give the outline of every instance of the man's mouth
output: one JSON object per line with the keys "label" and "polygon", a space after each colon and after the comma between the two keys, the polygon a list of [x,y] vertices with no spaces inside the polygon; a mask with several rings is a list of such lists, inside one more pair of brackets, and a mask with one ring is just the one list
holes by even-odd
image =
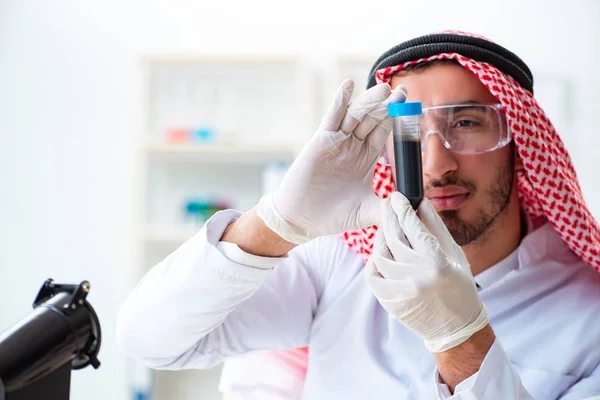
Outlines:
{"label": "man's mouth", "polygon": [[429,190],[426,194],[427,197],[437,211],[449,210],[459,208],[468,198],[470,194],[468,191],[461,187],[457,186],[448,186]]}

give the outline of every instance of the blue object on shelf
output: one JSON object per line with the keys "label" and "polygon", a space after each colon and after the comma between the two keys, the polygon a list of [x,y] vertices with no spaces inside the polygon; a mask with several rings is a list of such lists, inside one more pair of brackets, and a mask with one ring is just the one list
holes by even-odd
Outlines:
{"label": "blue object on shelf", "polygon": [[203,201],[197,200],[192,200],[187,202],[186,206],[186,210],[188,214],[195,214],[203,212],[210,208],[211,208],[211,203]]}
{"label": "blue object on shelf", "polygon": [[150,400],[150,396],[146,393],[138,391],[137,390],[134,394],[134,400]]}
{"label": "blue object on shelf", "polygon": [[230,202],[224,199],[202,198],[190,198],[185,200],[184,201],[184,211],[186,222],[192,222],[198,225],[203,225],[212,215],[221,210],[231,208]]}
{"label": "blue object on shelf", "polygon": [[206,127],[202,127],[204,128],[197,128],[192,130],[192,139],[195,141],[205,142],[212,141],[215,139],[215,133],[213,129]]}

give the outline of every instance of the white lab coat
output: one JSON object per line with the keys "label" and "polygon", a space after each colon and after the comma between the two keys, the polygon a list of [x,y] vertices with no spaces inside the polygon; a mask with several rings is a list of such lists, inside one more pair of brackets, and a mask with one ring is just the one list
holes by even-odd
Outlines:
{"label": "white lab coat", "polygon": [[481,288],[480,295],[488,310],[491,324],[497,337],[478,372],[457,386],[453,397],[438,380],[434,360],[420,338],[386,313],[370,292],[363,278],[364,261],[337,236],[322,237],[298,247],[284,259],[267,259],[246,254],[233,244],[219,242],[225,227],[240,214],[231,210],[216,214],[200,232],[148,272],[126,301],[119,313],[117,338],[123,351],[149,367],[160,369],[208,368],[228,358],[256,351],[310,346],[309,366],[302,395],[304,399],[499,399],[549,399],[578,400],[600,394],[600,275],[581,261],[568,249],[548,223],[526,236],[517,250],[504,260],[475,278]]}

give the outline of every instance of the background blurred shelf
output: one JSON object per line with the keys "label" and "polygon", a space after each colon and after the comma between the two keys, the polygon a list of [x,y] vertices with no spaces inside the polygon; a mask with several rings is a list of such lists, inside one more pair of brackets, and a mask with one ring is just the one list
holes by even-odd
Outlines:
{"label": "background blurred shelf", "polygon": [[149,141],[145,143],[144,149],[149,155],[159,159],[202,163],[255,164],[262,164],[273,161],[286,160],[294,158],[300,149],[300,144],[279,144],[249,145],[214,143],[172,143],[157,141]]}
{"label": "background blurred shelf", "polygon": [[[253,206],[266,191],[272,191],[314,129],[315,121],[313,117],[315,98],[312,84],[312,70],[300,58],[262,57],[159,57],[144,57],[140,65],[143,79],[141,97],[141,122],[138,149],[138,167],[133,188],[136,194],[136,267],[135,275],[138,280],[151,268],[200,230],[197,223],[190,225],[192,221],[198,221],[198,215],[191,215],[192,203],[209,210],[203,218],[220,208],[232,208],[243,211]],[[220,368],[188,374],[182,371],[174,372],[152,371],[134,363],[131,378],[132,395],[159,400],[176,398],[184,400],[184,395],[175,395],[184,387],[195,396],[189,398],[215,399],[220,397],[215,384]]]}
{"label": "background blurred shelf", "polygon": [[180,245],[186,241],[199,231],[200,227],[195,228],[177,227],[152,227],[148,226],[140,230],[139,234],[142,240],[147,244],[151,245],[155,244],[175,247]]}

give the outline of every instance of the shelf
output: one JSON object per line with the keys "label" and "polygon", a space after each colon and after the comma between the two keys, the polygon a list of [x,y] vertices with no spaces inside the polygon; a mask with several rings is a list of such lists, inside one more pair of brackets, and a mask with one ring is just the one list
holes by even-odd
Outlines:
{"label": "shelf", "polygon": [[186,161],[204,163],[252,164],[257,163],[261,164],[270,161],[292,161],[298,152],[298,147],[292,144],[288,145],[280,144],[270,145],[248,145],[184,143],[180,144],[155,141],[150,141],[145,144],[144,149],[148,154],[163,159],[175,159],[178,161]]}
{"label": "shelf", "polygon": [[[287,166],[296,158],[313,129],[315,105],[315,78],[312,67],[301,57],[272,57],[247,54],[238,56],[193,54],[174,55],[158,55],[144,57],[139,62],[140,92],[140,120],[138,140],[135,144],[136,166],[132,188],[136,192],[135,225],[133,232],[135,276],[140,279],[155,265],[200,231],[201,227],[187,225],[185,205],[187,198],[228,199],[233,209],[246,210],[256,204],[264,190],[276,184]],[[184,372],[157,372],[143,368],[138,379],[128,379],[131,390],[142,387],[148,396],[157,399],[183,398],[206,397],[219,398],[214,378],[221,372],[219,367],[210,376],[203,374],[182,379]],[[212,127],[214,131],[213,141],[201,141],[198,132],[194,135],[178,135],[168,130],[181,126],[183,131],[186,127]],[[177,143],[170,141],[185,137],[192,141]],[[205,379],[206,388],[198,386]]]}
{"label": "shelf", "polygon": [[177,246],[183,243],[199,231],[201,227],[196,228],[174,227],[146,227],[140,231],[141,240],[142,240],[147,244],[156,244],[173,246]]}

